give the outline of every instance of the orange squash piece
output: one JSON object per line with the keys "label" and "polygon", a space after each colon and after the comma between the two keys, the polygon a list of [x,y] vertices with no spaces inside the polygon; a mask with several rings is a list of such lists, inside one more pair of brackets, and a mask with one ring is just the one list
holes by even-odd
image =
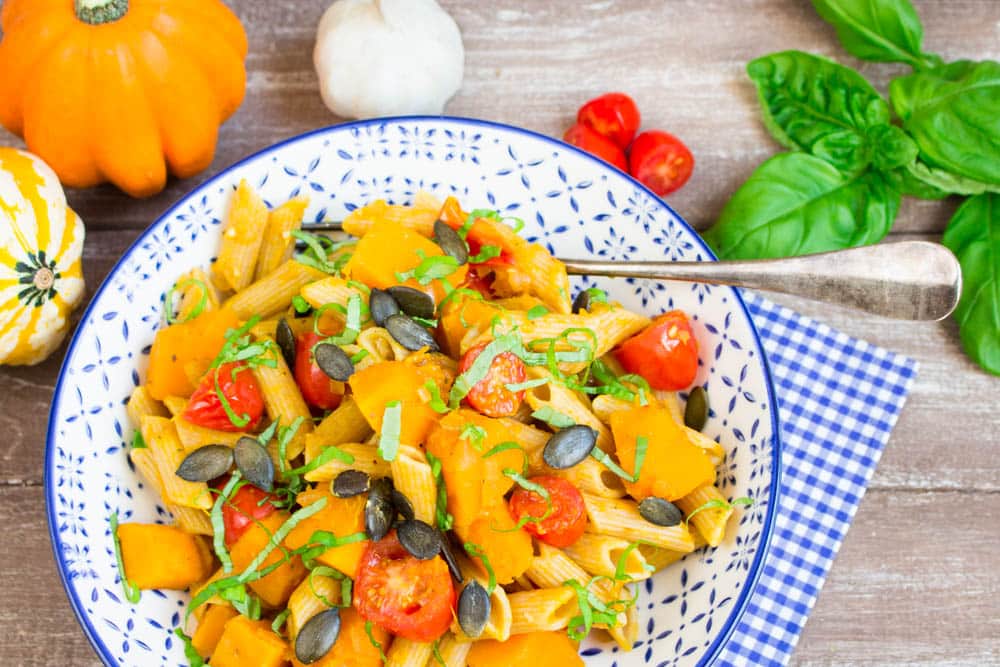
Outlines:
{"label": "orange squash piece", "polygon": [[374,431],[380,431],[387,403],[398,400],[402,403],[400,442],[404,444],[417,445],[422,444],[439,416],[424,400],[422,389],[428,378],[417,366],[400,361],[388,361],[372,365],[355,373],[350,379],[349,383],[357,405]]}
{"label": "orange squash piece", "polygon": [[[295,556],[262,578],[249,583],[251,590],[258,595],[265,605],[275,608],[284,606],[295,587],[306,577],[306,570],[299,557]],[[290,516],[286,511],[275,512],[251,525],[233,546],[230,552],[236,574],[241,572],[251,563],[270,541],[271,537]],[[258,569],[262,570],[285,558],[280,549],[274,548]]]}
{"label": "orange squash piece", "polygon": [[[384,289],[394,285],[403,284],[432,294],[437,302],[444,298],[444,291],[439,284],[422,285],[413,278],[402,283],[395,274],[408,272],[422,263],[421,254],[425,257],[444,256],[443,252],[439,246],[412,229],[387,219],[383,219],[375,222],[358,242],[351,259],[344,270],[348,276],[369,286]],[[467,265],[463,265],[445,279],[453,286],[463,283],[468,269]]]}
{"label": "orange squash piece", "polygon": [[201,657],[207,657],[214,653],[223,633],[226,623],[239,613],[229,604],[210,604],[205,611],[192,637],[192,644]]}
{"label": "orange squash piece", "polygon": [[[380,667],[382,662],[378,648],[373,645],[365,631],[365,621],[353,608],[347,607],[340,610],[341,627],[339,636],[332,649],[319,661],[311,663],[310,667]],[[381,645],[384,652],[388,652],[389,633],[377,625],[372,625],[372,637]],[[292,661],[293,667],[306,667],[303,663],[295,659],[293,654]]]}
{"label": "orange squash piece", "polygon": [[458,295],[445,304],[439,320],[438,333],[438,341],[444,351],[453,358],[460,358],[462,353],[461,345],[462,341],[470,331],[479,332],[486,330],[493,318],[502,314],[503,309],[494,304],[472,296],[464,295]]}
{"label": "orange squash piece", "polygon": [[[364,518],[365,495],[348,498],[339,498],[329,493],[322,493],[313,498],[313,502],[324,496],[327,501],[326,506],[318,512],[299,523],[286,537],[285,544],[289,549],[297,549],[307,544],[313,533],[318,530],[328,531],[339,537],[365,531]],[[369,541],[361,541],[354,543],[328,549],[317,558],[318,561],[345,574],[353,579],[356,575],[358,566]],[[300,502],[304,498],[300,495]]]}
{"label": "orange squash piece", "polygon": [[226,331],[240,326],[240,321],[234,312],[227,308],[215,311],[208,311],[189,321],[168,326],[158,331],[151,349],[147,378],[147,387],[150,395],[161,401],[169,396],[189,396],[193,393],[197,380],[202,376],[224,345]]}
{"label": "orange squash piece", "polygon": [[[505,503],[499,502],[489,507],[466,528],[456,525],[456,531],[463,541],[474,543],[486,554],[498,582],[503,585],[508,584],[525,572],[531,564],[534,557],[531,537],[524,529],[515,529],[516,523]],[[475,557],[473,560],[485,575],[487,572],[481,560]]]}
{"label": "orange squash piece", "polygon": [[626,491],[638,501],[652,495],[673,501],[715,480],[715,470],[704,450],[690,442],[681,425],[674,420],[666,408],[650,405],[616,412],[611,415],[610,422],[620,465],[627,473],[634,473],[637,441],[640,436],[647,438],[647,453],[637,482],[625,482]]}
{"label": "orange squash piece", "polygon": [[578,647],[565,632],[537,632],[514,635],[504,642],[493,640],[478,641],[474,643],[467,657],[468,667],[509,667],[513,665],[557,665],[561,667],[583,667],[584,663],[578,652]]}
{"label": "orange squash piece", "polygon": [[213,555],[202,537],[188,533],[176,527],[156,524],[122,523],[117,527],[126,577],[141,589],[168,589],[183,590],[203,580],[210,575],[213,565]]}
{"label": "orange squash piece", "polygon": [[242,615],[236,615],[225,624],[224,630],[210,661],[212,667],[283,667],[287,664],[286,657],[289,650],[289,644],[272,631],[268,621],[254,621]]}

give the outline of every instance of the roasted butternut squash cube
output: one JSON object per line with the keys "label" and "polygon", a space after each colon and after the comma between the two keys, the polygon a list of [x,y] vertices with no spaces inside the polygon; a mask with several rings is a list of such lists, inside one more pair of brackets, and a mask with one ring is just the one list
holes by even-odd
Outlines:
{"label": "roasted butternut squash cube", "polygon": [[656,496],[672,501],[682,497],[702,486],[714,482],[715,470],[704,450],[690,442],[682,426],[671,415],[667,408],[651,405],[614,412],[610,418],[617,456],[622,467],[626,472],[634,474],[637,444],[640,437],[646,438],[647,448],[645,459],[636,482],[624,482],[627,492],[638,501],[650,496]]}
{"label": "roasted butternut squash cube", "polygon": [[224,630],[210,661],[211,667],[283,667],[287,664],[286,656],[289,649],[288,644],[271,630],[270,623],[263,621],[254,621],[242,615],[236,615],[225,624]]}
{"label": "roasted butternut squash cube", "polygon": [[562,667],[583,667],[584,664],[578,653],[578,647],[565,632],[537,632],[514,635],[504,642],[492,640],[475,641],[467,657],[468,667],[508,667],[512,665],[558,665]]}
{"label": "roasted butternut squash cube", "polygon": [[417,445],[422,444],[439,416],[428,404],[429,394],[425,400],[424,383],[430,378],[417,367],[402,361],[386,361],[368,367],[354,373],[349,382],[356,403],[373,430],[380,433],[387,404],[399,400],[402,405],[400,440],[402,444]]}
{"label": "roasted butternut squash cube", "polygon": [[228,309],[208,311],[189,321],[168,326],[158,331],[151,348],[147,377],[147,387],[150,394],[159,401],[169,396],[189,396],[193,393],[197,380],[205,372],[224,344],[226,331],[239,326],[240,322],[235,313]]}
{"label": "roasted butternut squash cube", "polygon": [[[257,594],[265,605],[274,608],[283,606],[294,589],[306,577],[306,570],[299,557],[295,556],[265,576],[248,584],[252,591]],[[251,525],[232,547],[230,554],[236,572],[242,572],[270,542],[272,536],[289,517],[288,512],[275,512]],[[258,569],[262,570],[284,559],[284,555],[280,549],[274,548]]]}
{"label": "roasted butternut squash cube", "polygon": [[[343,537],[365,531],[364,518],[365,494],[348,498],[339,498],[329,493],[325,493],[312,499],[314,503],[320,497],[326,497],[327,505],[318,512],[299,523],[286,537],[285,544],[289,549],[297,549],[309,543],[309,539],[316,530],[328,531],[339,537]],[[318,561],[345,574],[353,579],[356,575],[360,561],[368,544],[367,540],[328,549],[317,558]]]}
{"label": "roasted butternut squash cube", "polygon": [[124,523],[119,525],[118,531],[126,577],[141,589],[168,589],[183,590],[201,581],[211,574],[214,559],[203,537],[185,532],[177,527],[154,524]]}
{"label": "roasted butternut squash cube", "polygon": [[[359,616],[353,608],[347,607],[340,610],[341,627],[339,636],[332,649],[319,661],[311,663],[311,667],[380,667],[382,662],[378,648],[372,644],[365,630],[365,620]],[[373,624],[372,636],[382,647],[383,651],[388,652],[389,635],[382,627]],[[296,667],[306,666],[293,657],[292,664]]]}
{"label": "roasted butternut squash cube", "polygon": [[[501,502],[484,509],[484,513],[466,527],[456,525],[455,531],[463,541],[476,544],[486,555],[498,582],[503,585],[511,583],[515,578],[521,576],[529,567],[534,557],[531,537],[525,530],[516,528],[517,524],[505,503]],[[480,558],[472,559],[483,573],[488,573]]]}
{"label": "roasted butternut squash cube", "polygon": [[192,637],[192,644],[202,657],[211,656],[215,651],[224,630],[226,623],[239,613],[231,605],[208,604]]}

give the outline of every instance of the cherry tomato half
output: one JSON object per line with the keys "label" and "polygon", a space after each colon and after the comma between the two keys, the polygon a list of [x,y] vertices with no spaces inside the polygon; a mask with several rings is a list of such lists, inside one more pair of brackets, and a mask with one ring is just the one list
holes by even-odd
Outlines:
{"label": "cherry tomato half", "polygon": [[418,560],[402,547],[393,529],[383,540],[369,543],[362,557],[354,583],[353,604],[360,616],[384,628],[393,634],[416,642],[432,642],[446,632],[451,624],[456,603],[456,594],[448,568],[440,556],[427,560]]}
{"label": "cherry tomato half", "polygon": [[663,131],[654,130],[641,133],[633,142],[629,156],[629,173],[659,196],[671,193],[683,186],[691,176],[694,166],[694,159],[689,149],[675,136]]}
{"label": "cherry tomato half", "polygon": [[323,410],[332,410],[340,405],[344,391],[344,384],[333,380],[321,370],[315,361],[312,352],[313,346],[324,338],[314,332],[307,332],[298,337],[296,343],[296,355],[294,372],[295,380],[307,404],[313,407]]}
{"label": "cherry tomato half", "polygon": [[[525,394],[524,390],[511,392],[505,385],[522,383],[527,379],[527,372],[524,362],[511,352],[504,352],[493,359],[486,376],[472,387],[464,399],[467,404],[484,415],[495,418],[514,415],[523,401]],[[465,373],[489,343],[480,343],[467,351],[460,362],[459,373]]]}
{"label": "cherry tomato half", "polygon": [[625,154],[621,147],[606,137],[600,134],[588,126],[578,122],[566,132],[563,138],[565,142],[578,147],[602,159],[623,171],[628,171]]}
{"label": "cherry tomato half", "polygon": [[578,110],[577,122],[583,124],[609,139],[622,149],[626,150],[636,134],[640,125],[640,113],[634,101],[627,94],[613,92],[601,96],[589,101]]}
{"label": "cherry tomato half", "polygon": [[[587,516],[585,504],[581,493],[570,481],[554,476],[536,476],[528,480],[545,488],[550,493],[551,511],[547,517],[539,521],[526,523],[523,528],[541,541],[556,547],[566,547],[576,542],[585,531]],[[517,487],[511,496],[509,502],[510,511],[518,522],[525,516],[541,518],[549,511],[549,502],[536,492]]]}
{"label": "cherry tomato half", "polygon": [[[215,369],[211,369],[203,378],[191,397],[183,414],[184,418],[191,423],[208,428],[230,432],[252,431],[256,429],[264,412],[264,404],[260,388],[252,372],[248,367],[234,363],[226,363]],[[235,424],[227,414],[215,386],[217,376],[219,389],[226,399],[232,411],[239,420],[248,418],[247,423]]]}
{"label": "cherry tomato half", "polygon": [[643,331],[624,342],[615,352],[615,356],[627,372],[640,375],[655,389],[675,391],[687,388],[694,381],[698,364],[698,346],[686,314],[678,309],[660,315]]}
{"label": "cherry tomato half", "polygon": [[[249,484],[244,484],[223,504],[222,514],[225,531],[225,542],[227,546],[233,545],[255,521],[259,521],[275,511],[275,506],[269,501],[276,497]],[[224,488],[227,477],[212,484],[215,488],[220,489]]]}

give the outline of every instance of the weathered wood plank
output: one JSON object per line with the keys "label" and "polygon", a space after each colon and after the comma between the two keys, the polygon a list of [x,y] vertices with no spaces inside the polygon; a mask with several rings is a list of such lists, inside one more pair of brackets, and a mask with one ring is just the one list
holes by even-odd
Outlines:
{"label": "weathered wood plank", "polygon": [[[993,665],[1000,654],[1000,619],[995,608],[1000,579],[995,563],[1000,538],[988,527],[1000,524],[1000,494],[871,491],[866,497],[797,649],[794,664],[802,666],[841,665]],[[58,664],[81,666],[98,664],[74,618],[57,579],[44,521],[43,490],[39,487],[9,487],[0,491],[0,524],[8,528],[8,537],[0,542],[0,559],[9,566],[0,569],[0,584],[4,591],[4,604],[0,606],[0,620],[9,631],[0,635],[0,653],[4,664],[37,667]],[[31,610],[31,623],[25,622],[24,610]]]}
{"label": "weathered wood plank", "polygon": [[[711,224],[728,197],[761,161],[778,150],[761,125],[754,93],[743,72],[747,59],[772,51],[795,48],[815,51],[857,65],[838,45],[832,32],[804,2],[788,0],[650,2],[643,0],[608,0],[585,3],[525,3],[520,0],[484,3],[444,1],[463,29],[467,48],[465,86],[448,107],[448,113],[489,118],[561,137],[583,100],[609,89],[622,88],[633,94],[644,112],[645,126],[665,128],[683,138],[694,152],[698,166],[690,184],[668,200],[699,229]],[[93,228],[142,228],[185,192],[236,160],[294,134],[337,122],[321,103],[311,62],[315,26],[327,0],[287,1],[232,3],[250,33],[249,90],[244,106],[222,129],[218,154],[210,170],[194,179],[172,183],[163,194],[145,201],[130,201],[110,187],[71,193],[72,203]],[[961,2],[918,2],[930,47],[948,57],[1000,58],[995,22],[1000,19],[1000,6],[991,0]],[[942,230],[953,204],[911,200],[904,205],[897,227],[905,232]],[[891,75],[903,73],[901,66],[864,63],[861,70],[883,89]],[[0,145],[14,140],[0,130]]]}

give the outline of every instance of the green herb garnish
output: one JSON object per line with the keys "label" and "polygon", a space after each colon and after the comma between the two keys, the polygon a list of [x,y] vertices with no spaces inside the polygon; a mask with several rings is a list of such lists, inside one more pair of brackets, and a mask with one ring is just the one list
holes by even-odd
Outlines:
{"label": "green herb garnish", "polygon": [[204,311],[208,301],[209,292],[209,288],[203,281],[196,279],[187,279],[173,286],[166,294],[164,298],[165,318],[168,325],[182,322],[173,314],[174,310],[173,302],[175,292],[183,290],[188,287],[197,286],[201,292],[201,297],[196,305],[188,315],[183,322],[187,322],[196,318]]}
{"label": "green herb garnish", "polygon": [[435,516],[437,527],[443,531],[450,530],[454,524],[454,517],[447,511],[447,491],[443,476],[442,464],[439,458],[428,451],[425,454],[430,465],[432,474],[435,480],[436,488],[436,497]]}
{"label": "green herb garnish", "polygon": [[488,577],[487,593],[492,595],[497,585],[497,580],[491,564],[484,550],[477,544],[470,542],[465,542],[463,546],[466,552],[473,558],[477,558],[482,562],[483,566],[487,573]]}
{"label": "green herb garnish", "polygon": [[568,416],[558,411],[547,405],[543,405],[542,407],[532,413],[533,418],[548,424],[555,428],[567,428],[576,424],[575,420]]}
{"label": "green herb garnish", "polygon": [[109,520],[117,566],[125,598],[131,603],[135,604],[139,602],[141,595],[140,589],[132,582],[126,576],[122,553],[120,540],[118,534],[118,513],[116,512],[111,515]]}
{"label": "green herb garnish", "polygon": [[377,453],[384,460],[390,462],[396,458],[400,444],[402,403],[398,400],[386,402],[381,429]]}
{"label": "green herb garnish", "polygon": [[550,312],[545,306],[541,305],[537,305],[527,310],[526,315],[528,320],[535,320],[546,315]]}

